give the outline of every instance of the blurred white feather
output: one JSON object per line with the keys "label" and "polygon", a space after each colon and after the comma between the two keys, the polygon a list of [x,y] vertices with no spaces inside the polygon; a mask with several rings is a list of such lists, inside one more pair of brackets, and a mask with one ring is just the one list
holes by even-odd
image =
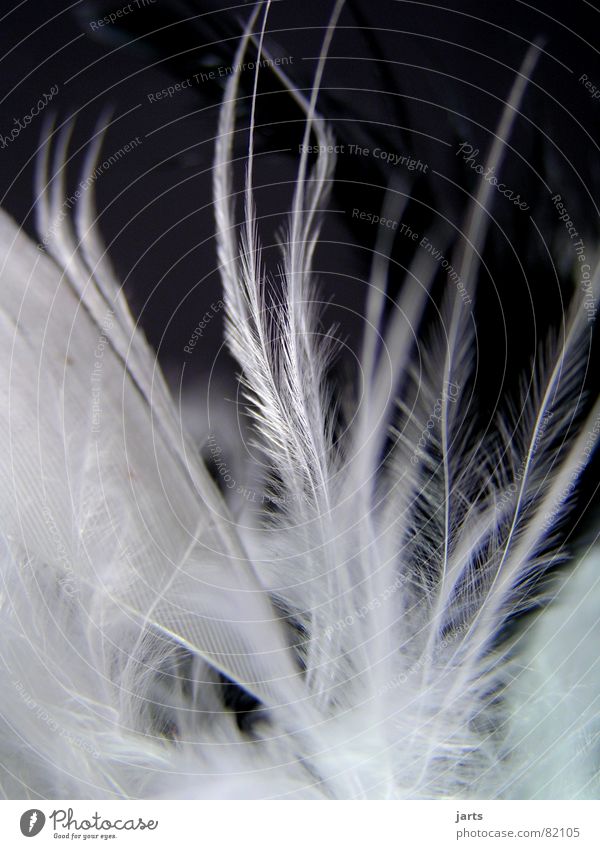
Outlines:
{"label": "blurred white feather", "polygon": [[[519,641],[506,627],[524,607],[546,602],[539,579],[565,555],[559,532],[577,481],[598,439],[600,402],[584,417],[579,413],[582,367],[589,352],[589,326],[579,293],[574,294],[562,332],[539,357],[517,421],[504,411],[491,436],[466,427],[473,344],[472,316],[453,289],[443,302],[441,326],[426,332],[421,322],[437,264],[425,254],[415,260],[390,321],[384,322],[388,245],[383,240],[371,273],[359,390],[335,399],[326,381],[335,342],[317,312],[312,264],[334,168],[330,132],[316,108],[320,78],[342,3],[336,2],[309,99],[276,70],[306,114],[305,142],[314,134],[322,150],[310,172],[302,154],[277,284],[262,263],[252,179],[254,110],[251,121],[241,240],[236,238],[232,154],[238,74],[231,75],[225,92],[215,156],[214,197],[228,345],[238,364],[258,447],[265,462],[262,495],[278,509],[235,520],[181,426],[155,358],[136,325],[101,244],[89,190],[75,213],[75,229],[61,214],[69,134],[47,128],[48,141],[38,174],[38,226],[48,252],[41,252],[4,212],[0,218],[0,463],[2,536],[0,777],[6,797],[192,797],[396,798],[594,795],[598,786],[597,712],[600,684],[596,660],[578,647],[595,625],[597,558],[578,568],[559,599]],[[460,268],[467,290],[474,293],[492,191],[484,181],[467,212]],[[497,170],[535,57],[528,55],[505,107],[487,165]],[[549,633],[559,630],[556,622],[568,628],[556,672],[548,675]],[[413,330],[421,326],[427,342],[418,375],[412,358]],[[353,411],[344,439],[338,439],[334,425],[337,404]],[[547,693],[558,693],[566,709],[545,719]],[[235,64],[240,67],[258,16],[256,12],[240,43]],[[571,733],[584,743],[576,770],[570,771]],[[391,187],[387,203],[400,214],[402,193]],[[103,135],[99,130],[85,166],[91,171]],[[48,175],[50,140],[57,135],[54,163]],[[586,619],[571,615],[579,600],[586,605]],[[381,462],[391,431],[394,447]]]}

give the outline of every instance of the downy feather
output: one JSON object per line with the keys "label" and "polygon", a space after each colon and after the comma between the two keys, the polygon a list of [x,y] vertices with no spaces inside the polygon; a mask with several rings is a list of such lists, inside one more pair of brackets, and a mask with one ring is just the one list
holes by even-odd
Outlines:
{"label": "downy feather", "polygon": [[[598,440],[600,401],[585,415],[582,385],[591,343],[581,294],[574,294],[561,330],[536,356],[520,399],[499,412],[494,427],[480,433],[474,416],[474,314],[450,287],[433,327],[426,327],[438,265],[430,253],[418,251],[394,303],[389,293],[392,239],[378,239],[369,280],[359,378],[342,398],[335,397],[327,376],[338,346],[318,307],[313,264],[334,172],[333,135],[316,108],[327,55],[344,2],[338,0],[333,9],[308,97],[275,65],[277,77],[305,114],[302,149],[279,266],[270,270],[263,259],[253,182],[255,116],[259,63],[254,78],[239,236],[235,210],[234,147],[240,68],[252,42],[263,56],[269,2],[257,7],[245,28],[224,93],[215,152],[213,189],[218,257],[226,308],[225,338],[237,363],[257,446],[264,464],[263,501],[275,507],[235,521],[180,421],[157,363],[132,315],[101,240],[91,188],[83,192],[72,222],[63,210],[70,135],[48,124],[36,183],[38,227],[45,249],[41,252],[4,212],[0,213],[0,487],[2,592],[0,598],[2,707],[0,723],[1,785],[6,797],[105,797],[418,798],[592,795],[597,785],[597,675],[586,691],[567,665],[588,632],[560,610],[583,594],[589,619],[597,596],[593,557],[569,578],[555,577],[558,602],[543,581],[567,555],[560,532],[579,477]],[[483,180],[468,204],[463,232],[435,229],[431,243],[454,246],[461,279],[473,299],[493,209],[492,186]],[[536,56],[532,47],[512,87],[486,160],[498,173]],[[555,619],[564,623],[569,640],[559,644],[560,664],[551,676],[546,673]],[[407,186],[390,183],[384,214],[400,217],[407,204]],[[519,613],[549,601],[551,608],[521,634],[510,629]],[[541,726],[540,715],[558,687],[566,709]],[[108,118],[100,120],[84,168],[92,172]],[[571,740],[584,751],[573,773],[568,770]],[[341,437],[335,422],[338,407],[352,412]],[[308,142],[314,134],[320,152],[309,169]]]}

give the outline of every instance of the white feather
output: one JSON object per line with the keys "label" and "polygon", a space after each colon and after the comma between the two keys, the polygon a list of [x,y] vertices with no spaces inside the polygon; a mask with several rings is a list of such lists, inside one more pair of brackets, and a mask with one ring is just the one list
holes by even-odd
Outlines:
{"label": "white feather", "polygon": [[[588,695],[560,672],[547,679],[538,647],[562,608],[544,613],[527,648],[531,657],[516,679],[518,641],[505,636],[507,623],[527,606],[546,601],[537,583],[565,555],[558,532],[580,474],[598,438],[599,401],[582,423],[581,378],[589,347],[587,316],[575,294],[561,336],[537,357],[517,416],[505,410],[492,435],[469,428],[473,319],[454,291],[442,303],[440,324],[424,334],[427,344],[417,360],[414,330],[421,327],[437,266],[425,252],[411,266],[391,319],[385,321],[390,240],[379,240],[370,279],[358,390],[334,399],[326,377],[336,346],[316,307],[313,265],[321,218],[333,177],[332,135],[315,108],[327,53],[343,3],[337,0],[327,30],[309,99],[296,90],[279,67],[276,73],[306,114],[303,149],[278,273],[269,273],[263,261],[253,190],[254,80],[241,237],[236,236],[233,177],[233,146],[239,71],[228,77],[215,152],[214,193],[218,254],[224,290],[227,342],[238,363],[258,446],[268,466],[262,495],[275,498],[279,509],[236,523],[182,428],[155,359],[133,318],[100,239],[90,191],[75,211],[75,228],[62,214],[69,132],[58,133],[51,181],[47,185],[51,129],[37,177],[38,225],[48,252],[40,252],[5,213],[0,213],[0,456],[2,685],[1,776],[5,796],[103,797],[186,796],[411,798],[514,795],[591,794],[597,783],[597,751],[587,744],[581,766],[565,785],[569,717],[583,697],[585,724],[574,723],[574,733],[596,739],[597,686]],[[484,181],[468,207],[458,266],[469,292],[474,292],[492,205],[492,186]],[[486,163],[497,172],[534,59],[529,52],[506,105]],[[557,739],[551,754],[540,749],[538,684],[564,688],[570,712],[542,729]],[[227,708],[226,687],[256,699],[250,731]],[[259,38],[251,34],[261,7],[251,16],[234,61],[239,68],[252,39],[262,51],[268,2]],[[338,442],[333,423],[337,403],[353,411],[346,437]],[[406,193],[392,184],[385,207],[400,216]],[[306,149],[313,132],[322,150],[309,174]],[[591,595],[588,566],[574,579],[577,592]],[[532,714],[518,726],[509,712],[526,703]],[[85,161],[91,171],[103,134],[99,129]],[[574,628],[561,652],[576,651],[581,638]],[[521,739],[535,755],[531,767],[523,762]],[[390,431],[394,447],[382,461]],[[561,603],[574,603],[565,589]]]}

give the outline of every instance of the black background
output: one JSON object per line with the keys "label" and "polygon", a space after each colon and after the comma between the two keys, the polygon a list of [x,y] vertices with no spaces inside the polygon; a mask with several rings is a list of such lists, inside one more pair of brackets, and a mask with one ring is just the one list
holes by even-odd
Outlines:
{"label": "black background", "polygon": [[[497,196],[477,296],[477,413],[484,424],[503,398],[517,392],[520,377],[550,328],[559,326],[573,283],[574,253],[542,181],[561,194],[592,258],[598,235],[600,102],[578,80],[583,73],[600,88],[600,12],[589,2],[407,2],[403,0],[348,0],[334,37],[318,104],[341,142],[368,144],[415,156],[428,164],[428,175],[401,174],[413,197],[403,219],[421,233],[444,216],[453,227],[462,228],[469,193],[476,191],[476,177],[455,155],[457,143],[468,139],[484,158],[510,88],[530,43],[539,38],[542,51],[510,138],[502,176],[532,207],[526,214]],[[60,88],[50,107],[59,127],[75,116],[67,183],[73,192],[81,179],[82,154],[104,108],[112,112],[102,156],[109,156],[138,135],[143,143],[104,173],[96,182],[101,228],[131,304],[175,388],[184,365],[187,386],[201,385],[213,366],[228,386],[235,370],[222,349],[222,316],[208,325],[200,350],[191,358],[182,351],[193,329],[220,294],[211,206],[211,166],[223,79],[197,85],[154,103],[148,97],[168,85],[231,62],[239,34],[254,4],[155,0],[94,31],[90,24],[126,2],[27,2],[2,6],[0,135],[8,135],[15,124],[54,83]],[[379,212],[392,167],[374,159],[342,156],[316,263],[329,320],[338,322],[347,353],[337,362],[340,376],[352,374],[353,353],[360,336],[365,284],[377,229],[351,218],[352,207]],[[303,118],[271,71],[261,71],[257,142],[256,184],[265,245],[271,245],[291,200]],[[288,70],[297,86],[308,89],[333,3],[313,0],[273,2],[265,41],[273,54],[294,57]],[[0,152],[0,202],[33,234],[33,171],[45,116],[37,119]],[[587,472],[580,507],[595,493],[598,464]],[[394,250],[395,262],[407,264],[413,248],[398,235]],[[586,384],[590,399],[599,389],[594,348]],[[249,94],[254,75],[242,74],[242,94]],[[247,99],[239,107],[240,126],[248,124]],[[241,132],[236,149],[242,159],[247,139]],[[535,224],[551,249],[551,261],[535,228]],[[402,284],[399,270],[391,281],[392,290]]]}

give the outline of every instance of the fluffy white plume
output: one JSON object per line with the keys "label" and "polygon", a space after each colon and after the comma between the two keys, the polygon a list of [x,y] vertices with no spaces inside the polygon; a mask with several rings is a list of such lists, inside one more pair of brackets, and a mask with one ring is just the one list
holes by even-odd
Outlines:
{"label": "fluffy white plume", "polygon": [[[589,353],[589,324],[579,294],[574,294],[561,333],[540,352],[515,416],[507,403],[492,433],[477,433],[468,422],[474,318],[453,287],[442,302],[440,326],[424,329],[423,318],[438,264],[422,251],[410,269],[390,318],[386,318],[389,241],[381,237],[370,277],[358,387],[337,399],[327,382],[336,342],[322,322],[312,267],[333,174],[332,135],[316,108],[320,81],[342,1],[335,4],[309,99],[296,90],[279,67],[275,71],[306,114],[304,145],[278,270],[269,271],[263,262],[253,190],[254,83],[241,233],[237,237],[232,160],[239,72],[228,78],[215,153],[214,192],[218,253],[226,307],[226,340],[238,366],[258,449],[264,461],[263,496],[277,508],[236,522],[181,426],[155,359],[129,310],[98,233],[91,191],[84,192],[72,222],[62,214],[69,133],[47,128],[47,142],[37,175],[38,228],[47,250],[40,251],[4,212],[0,214],[0,507],[1,523],[0,784],[6,797],[190,797],[398,798],[593,795],[598,792],[597,716],[600,680],[595,660],[579,647],[594,628],[598,559],[578,568],[558,599],[519,640],[509,627],[521,610],[548,601],[540,580],[566,555],[558,532],[599,434],[600,401],[584,419],[580,410],[583,366]],[[493,198],[484,180],[469,207],[456,263],[465,286],[473,296]],[[486,166],[497,170],[536,54],[531,50],[506,104]],[[391,185],[386,206],[398,217],[406,200],[402,189]],[[260,9],[250,19],[234,64],[241,67]],[[310,170],[306,145],[314,134],[321,152]],[[337,407],[352,411],[344,434],[336,430]],[[103,136],[99,129],[84,167],[91,171]],[[414,331],[419,327],[426,343],[416,366]],[[543,716],[558,692],[565,709]],[[583,753],[571,771],[573,738]],[[565,639],[551,645],[547,635],[566,629]]]}

